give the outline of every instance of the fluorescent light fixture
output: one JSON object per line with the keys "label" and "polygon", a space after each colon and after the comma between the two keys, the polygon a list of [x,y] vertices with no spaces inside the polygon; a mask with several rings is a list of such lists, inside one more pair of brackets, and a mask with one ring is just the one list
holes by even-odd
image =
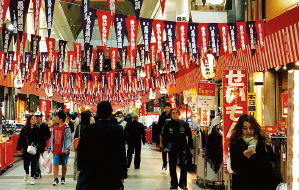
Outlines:
{"label": "fluorescent light fixture", "polygon": [[7,28],[9,29],[7,30],[13,30],[13,25],[11,24],[9,24]]}

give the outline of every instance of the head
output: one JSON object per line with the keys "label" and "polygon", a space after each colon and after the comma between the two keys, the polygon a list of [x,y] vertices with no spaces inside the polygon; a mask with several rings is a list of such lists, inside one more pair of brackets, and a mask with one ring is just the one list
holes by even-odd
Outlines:
{"label": "head", "polygon": [[132,116],[129,114],[127,114],[126,117],[129,118]]}
{"label": "head", "polygon": [[50,115],[48,115],[47,118],[48,122],[50,120],[52,120],[52,116]]}
{"label": "head", "polygon": [[166,113],[167,116],[170,112],[171,110],[171,104],[170,103],[166,103],[164,106],[164,110]]}
{"label": "head", "polygon": [[133,122],[134,120],[137,121],[138,121],[138,117],[139,118],[137,114],[134,114],[132,117]]}
{"label": "head", "polygon": [[33,115],[31,115],[27,117],[25,126],[24,127],[24,128],[28,129],[32,128],[30,127],[36,124],[36,117]]}
{"label": "head", "polygon": [[42,116],[43,116],[41,112],[40,111],[36,111],[34,115],[35,115],[36,119],[36,123],[38,124],[42,122]]}
{"label": "head", "polygon": [[114,114],[119,118],[123,118],[123,113],[120,111],[118,111]]}
{"label": "head", "polygon": [[86,111],[85,111],[81,113],[81,124],[88,125],[90,124],[90,116],[91,116],[90,112]]}
{"label": "head", "polygon": [[243,134],[246,138],[248,138],[253,136],[257,136],[259,140],[263,142],[264,143],[266,143],[266,136],[264,132],[262,130],[259,124],[253,116],[248,114],[244,114],[240,116],[240,117],[234,128],[234,129],[233,133],[231,137],[231,141],[234,141],[242,137]]}
{"label": "head", "polygon": [[180,111],[176,108],[172,108],[170,111],[171,117],[173,120],[177,121],[181,118],[179,118],[180,114]]}
{"label": "head", "polygon": [[105,120],[109,119],[111,117],[113,110],[110,102],[108,101],[101,101],[97,106],[97,114],[100,119]]}
{"label": "head", "polygon": [[58,113],[57,111],[56,118],[56,123],[60,124],[64,123],[66,119],[66,115],[63,111],[59,111]]}

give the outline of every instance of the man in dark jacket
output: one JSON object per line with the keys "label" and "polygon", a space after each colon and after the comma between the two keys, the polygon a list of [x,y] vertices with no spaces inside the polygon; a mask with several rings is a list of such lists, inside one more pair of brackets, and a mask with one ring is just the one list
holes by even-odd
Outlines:
{"label": "man in dark jacket", "polygon": [[77,154],[78,154],[77,167],[80,172],[76,188],[78,190],[91,190],[96,188],[108,190],[119,190],[123,185],[124,181],[127,177],[127,170],[125,146],[124,135],[123,129],[120,125],[114,124],[109,121],[113,111],[111,105],[108,101],[101,101],[97,107],[97,114],[100,120],[95,124],[87,126],[82,134],[78,145]]}
{"label": "man in dark jacket", "polygon": [[[170,121],[170,115],[171,105],[170,103],[166,103],[164,106],[164,111],[159,118],[158,123],[159,135],[161,135],[162,129],[164,125],[167,121]],[[166,171],[167,167],[167,152],[162,152],[162,157],[163,163],[162,170],[165,171]]]}
{"label": "man in dark jacket", "polygon": [[135,169],[139,169],[140,167],[140,163],[141,143],[141,139],[143,143],[144,146],[145,142],[145,132],[143,124],[138,122],[138,115],[133,115],[132,120],[132,122],[128,123],[126,126],[125,130],[126,140],[128,144],[127,157],[127,167],[130,168],[131,163],[132,159],[132,155],[135,151],[135,156],[134,161]]}
{"label": "man in dark jacket", "polygon": [[[171,185],[170,189],[177,189],[178,185],[179,185],[181,189],[185,189],[187,186],[187,153],[193,146],[192,134],[190,129],[189,124],[179,119],[180,112],[176,107],[171,110],[171,121],[166,123],[163,127],[162,131],[163,143],[163,152],[169,152],[169,164],[171,180]],[[177,174],[176,172],[177,160],[179,158],[180,169],[181,169],[180,181],[178,184]]]}

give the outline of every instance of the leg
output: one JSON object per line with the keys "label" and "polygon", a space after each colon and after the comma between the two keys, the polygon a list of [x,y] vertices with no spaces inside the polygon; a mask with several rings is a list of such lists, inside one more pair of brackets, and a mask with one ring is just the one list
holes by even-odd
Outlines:
{"label": "leg", "polygon": [[140,167],[140,163],[141,159],[140,161],[141,148],[141,144],[138,144],[135,148],[135,156],[134,161],[135,169],[141,168]]}
{"label": "leg", "polygon": [[67,170],[67,166],[62,165],[62,177],[65,177],[66,175]]}
{"label": "leg", "polygon": [[23,157],[24,169],[26,174],[29,174],[29,171],[30,159],[28,155],[27,156],[25,152],[23,155]]}
{"label": "leg", "polygon": [[34,177],[36,175],[36,171],[37,161],[36,155],[33,156],[33,154],[30,159],[31,164],[30,162],[31,166],[31,177]]}
{"label": "leg", "polygon": [[182,150],[184,151],[179,151],[178,156],[179,154],[179,162],[181,171],[180,180],[179,184],[182,185],[182,186],[187,184],[187,150]]}
{"label": "leg", "polygon": [[163,164],[163,168],[166,168],[167,166],[167,152],[162,151],[162,156]]}
{"label": "leg", "polygon": [[59,165],[55,164],[54,166],[53,164],[53,168],[54,178],[58,178],[59,169]]}
{"label": "leg", "polygon": [[169,167],[171,179],[171,185],[177,186],[178,184],[176,169],[177,159],[177,152],[174,150],[173,150],[169,152]]}
{"label": "leg", "polygon": [[132,159],[132,155],[134,152],[133,146],[129,144],[128,143],[127,157],[127,167],[129,168],[131,164]]}

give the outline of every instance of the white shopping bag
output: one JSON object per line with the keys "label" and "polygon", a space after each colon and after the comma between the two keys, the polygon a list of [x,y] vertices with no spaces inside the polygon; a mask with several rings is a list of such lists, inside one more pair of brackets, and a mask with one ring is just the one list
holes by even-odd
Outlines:
{"label": "white shopping bag", "polygon": [[39,163],[39,164],[41,172],[44,172],[45,170],[43,163],[44,163],[44,159],[40,154]]}
{"label": "white shopping bag", "polygon": [[46,172],[49,174],[53,173],[52,172],[52,162],[49,155],[48,153],[43,162],[43,167],[44,167]]}
{"label": "white shopping bag", "polygon": [[277,187],[277,189],[275,190],[287,190],[288,188],[287,189],[287,184],[285,183],[280,183]]}

